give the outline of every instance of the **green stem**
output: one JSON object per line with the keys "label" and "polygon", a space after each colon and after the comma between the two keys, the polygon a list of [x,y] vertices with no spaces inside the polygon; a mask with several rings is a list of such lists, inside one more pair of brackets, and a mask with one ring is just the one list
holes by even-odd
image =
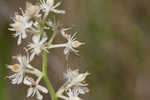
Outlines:
{"label": "green stem", "polygon": [[[48,56],[48,52],[44,51],[43,56],[43,67],[42,65],[43,73],[43,79],[45,82],[48,89],[50,95],[52,99],[53,100],[57,100],[57,97],[54,89],[49,79],[48,80],[47,71],[47,64]],[[44,30],[43,29],[44,23],[46,19],[46,17],[44,17],[40,26],[40,33],[42,34],[41,37],[42,37]],[[52,36],[50,40],[48,41],[48,45],[52,45],[51,44],[53,41],[56,35],[56,31]]]}
{"label": "green stem", "polygon": [[[48,80],[47,71],[47,67],[48,53],[45,51],[44,50],[43,57],[43,67],[42,65],[43,71],[43,79],[45,82],[48,89],[50,95],[52,99],[53,100],[57,100],[57,97],[54,89],[49,79]],[[54,39],[56,35],[54,34],[53,34],[48,44],[51,44]],[[40,25],[41,30],[40,28],[41,31],[39,32],[43,33],[44,32],[43,27],[43,22],[41,26]],[[45,19],[44,18],[44,20],[45,20]]]}
{"label": "green stem", "polygon": [[48,54],[46,51],[44,51],[43,56],[43,73],[46,74],[47,74],[47,66]]}
{"label": "green stem", "polygon": [[47,76],[47,66],[48,54],[45,50],[43,56],[43,78],[46,84],[50,95],[51,95],[52,99],[53,100],[57,100],[57,97],[51,83]]}

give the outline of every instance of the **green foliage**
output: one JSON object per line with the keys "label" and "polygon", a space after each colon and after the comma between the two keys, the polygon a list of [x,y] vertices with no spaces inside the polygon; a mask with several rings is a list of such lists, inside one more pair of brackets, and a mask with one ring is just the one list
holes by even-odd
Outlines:
{"label": "green foliage", "polygon": [[7,88],[6,76],[7,76],[6,72],[7,72],[6,64],[9,63],[10,59],[11,52],[12,46],[13,43],[11,39],[13,37],[10,37],[8,30],[8,25],[5,25],[4,29],[1,29],[0,35],[1,33],[0,42],[0,99],[3,100],[7,100],[8,95],[7,97],[6,95],[8,94],[6,94],[7,90],[6,88]]}

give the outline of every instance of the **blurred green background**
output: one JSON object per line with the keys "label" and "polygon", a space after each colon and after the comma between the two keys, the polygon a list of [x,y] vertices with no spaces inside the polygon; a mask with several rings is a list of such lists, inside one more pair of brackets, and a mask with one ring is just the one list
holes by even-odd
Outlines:
{"label": "blurred green background", "polygon": [[[91,74],[87,80],[89,83],[89,87],[91,91],[84,98],[83,96],[84,100],[150,100],[150,44],[149,46],[150,40],[150,5],[149,7],[150,1],[148,0],[63,0],[62,8],[67,11],[66,15],[60,17],[64,25],[73,26],[74,30],[79,32],[78,36],[81,40],[85,41],[86,45],[80,48],[80,55],[79,57],[72,55],[69,61],[71,67],[76,68],[80,68],[82,72],[88,70]],[[35,100],[33,99],[25,97],[27,88],[22,85],[16,86],[12,85],[5,78],[6,75],[9,75],[10,71],[7,71],[6,64],[12,64],[11,56],[22,52],[21,47],[16,47],[16,39],[11,37],[12,32],[8,31],[9,23],[11,23],[11,18],[18,9],[20,7],[25,7],[24,3],[28,0],[0,0],[0,100]],[[49,77],[54,85],[55,89],[58,89],[64,81],[62,75],[66,68],[65,64],[64,55],[61,53],[63,49],[58,50],[52,50],[49,55]],[[33,63],[39,65],[39,61],[41,59],[40,57]],[[45,95],[44,100],[50,100],[48,95]],[[55,42],[61,41],[61,37],[58,37]]]}

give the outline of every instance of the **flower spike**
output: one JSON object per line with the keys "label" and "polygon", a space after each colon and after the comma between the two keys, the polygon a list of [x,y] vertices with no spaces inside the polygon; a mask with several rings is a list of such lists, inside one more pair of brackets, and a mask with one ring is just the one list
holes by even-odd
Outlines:
{"label": "flower spike", "polygon": [[[59,20],[58,20],[54,17],[54,21],[53,19],[51,19],[53,16],[48,16],[54,14],[52,15],[57,16],[59,14],[65,14],[64,10],[57,9],[61,4],[61,2],[59,2],[55,3],[55,0],[40,0],[40,1],[34,4],[28,2],[27,1],[25,10],[20,8],[22,14],[16,13],[13,19],[13,23],[10,24],[11,28],[8,29],[15,32],[13,36],[18,38],[17,43],[17,45],[21,45],[22,41],[25,40],[24,42],[28,44],[22,48],[25,50],[26,55],[24,56],[21,55],[13,56],[13,59],[17,60],[19,62],[11,65],[7,65],[7,68],[11,70],[14,73],[6,78],[10,79],[12,84],[18,84],[16,85],[23,83],[29,87],[27,91],[27,97],[31,97],[35,96],[37,100],[42,100],[43,98],[42,92],[43,93],[47,94],[49,92],[52,100],[59,100],[56,98],[60,98],[63,100],[82,100],[79,95],[82,95],[88,92],[89,92],[88,85],[85,81],[86,77],[90,74],[88,72],[82,73],[79,72],[79,69],[73,70],[72,70],[68,64],[68,57],[70,54],[72,52],[78,55],[79,50],[77,48],[84,44],[84,43],[77,40],[76,36],[77,32],[72,35],[68,33],[72,28],[67,27],[69,28],[62,27],[62,25]],[[64,75],[65,83],[58,89],[56,93],[49,79],[47,74],[48,70],[48,65],[47,67],[48,62],[48,58],[49,50],[53,48],[61,48],[59,47],[64,48],[64,55],[66,56],[67,62],[67,71]],[[31,65],[31,60],[33,63],[33,60],[37,58],[38,55],[42,55],[42,71]],[[61,35],[66,41],[65,43],[55,44],[55,40],[57,36],[57,35]],[[48,88],[46,88],[39,83],[43,80],[44,80],[47,87]],[[32,77],[36,78],[36,80],[35,81]],[[28,75],[29,73],[30,77]]]}

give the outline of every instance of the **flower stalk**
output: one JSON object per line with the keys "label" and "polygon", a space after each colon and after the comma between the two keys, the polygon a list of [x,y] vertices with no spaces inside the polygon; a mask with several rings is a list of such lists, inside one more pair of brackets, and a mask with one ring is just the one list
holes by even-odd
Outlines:
{"label": "flower stalk", "polygon": [[44,50],[43,57],[43,78],[45,82],[48,89],[49,93],[51,96],[52,100],[57,100],[57,98],[55,92],[49,79],[48,80],[47,71],[47,65],[48,53],[45,51]]}
{"label": "flower stalk", "polygon": [[54,44],[53,46],[53,44],[47,48],[50,48],[48,49],[57,48],[66,47],[66,43],[62,44]]}
{"label": "flower stalk", "polygon": [[[71,52],[74,52],[77,56],[79,51],[76,49],[85,43],[79,42],[76,37],[76,32],[72,35],[67,32],[72,28],[67,28],[61,27],[60,23],[56,22],[55,18],[54,16],[54,21],[49,17],[49,13],[60,14],[65,14],[64,10],[57,9],[57,7],[61,5],[61,2],[56,2],[58,3],[53,2],[56,0],[40,0],[40,2],[35,5],[31,3],[27,2],[25,12],[22,8],[21,10],[22,14],[16,13],[14,18],[13,19],[13,23],[9,25],[13,28],[9,28],[9,30],[14,31],[15,31],[14,36],[18,38],[17,45],[21,45],[21,43],[26,41],[21,41],[27,39],[27,43],[28,43],[24,49],[27,55],[18,55],[13,57],[13,59],[17,59],[18,63],[11,65],[6,66],[14,73],[12,75],[8,76],[8,79],[10,79],[12,84],[16,84],[18,85],[22,83],[24,83],[24,85],[29,86],[26,97],[31,97],[36,96],[36,99],[41,100],[43,99],[43,95],[40,93],[45,93],[46,95],[49,91],[50,97],[51,95],[51,100],[58,100],[58,98],[65,100],[82,100],[79,96],[88,92],[89,91],[87,87],[88,83],[87,85],[84,80],[89,74],[88,72],[83,73],[79,73],[79,69],[73,70],[70,68],[68,68],[66,73],[64,73],[64,77],[66,81],[55,93],[55,91],[48,76],[48,56],[49,50],[53,49],[54,48],[64,48],[64,55],[66,56],[66,60],[68,60],[68,56],[69,56]],[[42,62],[42,71],[41,71],[34,66],[34,67],[30,64],[36,57],[41,55],[41,53],[43,57]],[[66,43],[59,43],[57,44],[53,43],[53,42],[56,37],[56,35],[61,35],[66,41]],[[45,82],[47,88],[44,88],[46,87],[39,85],[42,80]],[[49,34],[47,30],[51,30],[52,31],[52,35],[50,38],[48,34]],[[36,76],[36,79],[32,78],[32,76]],[[27,37],[31,36],[31,40]],[[28,74],[32,75],[29,78]]]}
{"label": "flower stalk", "polygon": [[[57,95],[56,97],[55,91],[49,79],[48,80],[47,71],[47,65],[48,57],[48,53],[49,52],[45,51],[43,53],[43,63],[42,67],[43,71],[43,78],[48,89],[49,93],[51,96],[52,100],[57,100]],[[50,46],[53,41],[56,35],[56,33],[53,33],[52,37],[51,38],[48,43]],[[41,32],[43,32],[43,27],[41,27]],[[45,15],[43,21],[47,20],[46,19]]]}

